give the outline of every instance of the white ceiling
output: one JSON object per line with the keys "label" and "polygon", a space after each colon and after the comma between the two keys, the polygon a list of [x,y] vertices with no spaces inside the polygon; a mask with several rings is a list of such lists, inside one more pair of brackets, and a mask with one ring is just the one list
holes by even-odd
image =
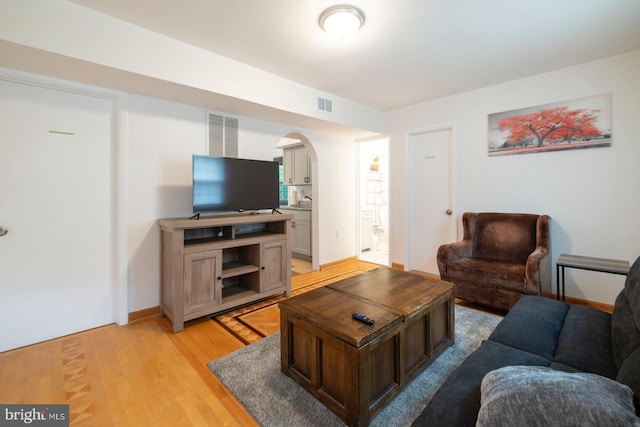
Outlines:
{"label": "white ceiling", "polygon": [[325,8],[342,2],[324,0],[72,0],[81,5],[323,91],[338,95],[383,111],[541,73],[630,51],[640,49],[640,0],[353,0],[348,3],[362,9],[366,17],[365,26],[348,43],[331,40],[318,26],[318,16]]}

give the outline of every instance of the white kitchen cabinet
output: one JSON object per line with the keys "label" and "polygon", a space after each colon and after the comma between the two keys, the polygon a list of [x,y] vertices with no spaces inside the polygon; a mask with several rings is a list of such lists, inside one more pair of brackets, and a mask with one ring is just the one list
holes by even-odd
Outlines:
{"label": "white kitchen cabinet", "polygon": [[290,209],[280,209],[281,213],[293,214],[294,218],[291,220],[292,238],[292,253],[295,255],[302,255],[308,257],[312,257],[311,243],[312,229],[311,212],[310,210]]}
{"label": "white kitchen cabinet", "polygon": [[302,255],[311,256],[311,221],[301,220],[295,220],[292,222],[293,232],[293,246],[292,251]]}
{"label": "white kitchen cabinet", "polygon": [[284,157],[284,185],[309,185],[312,183],[311,178],[311,164],[307,149],[304,145],[300,145],[296,146],[283,149]]}

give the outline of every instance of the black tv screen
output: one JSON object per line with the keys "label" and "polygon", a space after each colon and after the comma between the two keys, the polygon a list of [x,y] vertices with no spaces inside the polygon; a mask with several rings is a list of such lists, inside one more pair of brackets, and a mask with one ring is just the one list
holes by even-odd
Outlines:
{"label": "black tv screen", "polygon": [[193,155],[193,213],[232,211],[241,211],[267,209],[275,209],[279,207],[279,162],[197,155]]}

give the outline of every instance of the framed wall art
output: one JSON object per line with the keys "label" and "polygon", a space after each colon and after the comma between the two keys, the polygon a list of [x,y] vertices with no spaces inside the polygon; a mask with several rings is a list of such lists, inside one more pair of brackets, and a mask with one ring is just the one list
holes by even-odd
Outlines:
{"label": "framed wall art", "polygon": [[490,156],[585,148],[602,147],[610,146],[612,142],[611,133],[611,94],[602,94],[593,96],[555,103],[490,114],[488,118],[488,152]]}

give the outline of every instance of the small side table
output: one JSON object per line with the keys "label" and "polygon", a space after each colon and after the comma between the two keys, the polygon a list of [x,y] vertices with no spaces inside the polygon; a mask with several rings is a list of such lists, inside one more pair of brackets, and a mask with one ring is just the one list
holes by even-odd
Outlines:
{"label": "small side table", "polygon": [[[565,267],[587,270],[602,272],[621,275],[627,275],[630,268],[630,265],[628,261],[582,256],[565,254],[561,254],[558,258],[556,263],[557,273],[557,299],[560,300],[560,285],[562,288],[562,301],[565,301],[565,280],[564,271]],[[562,274],[559,273],[562,268]]]}

